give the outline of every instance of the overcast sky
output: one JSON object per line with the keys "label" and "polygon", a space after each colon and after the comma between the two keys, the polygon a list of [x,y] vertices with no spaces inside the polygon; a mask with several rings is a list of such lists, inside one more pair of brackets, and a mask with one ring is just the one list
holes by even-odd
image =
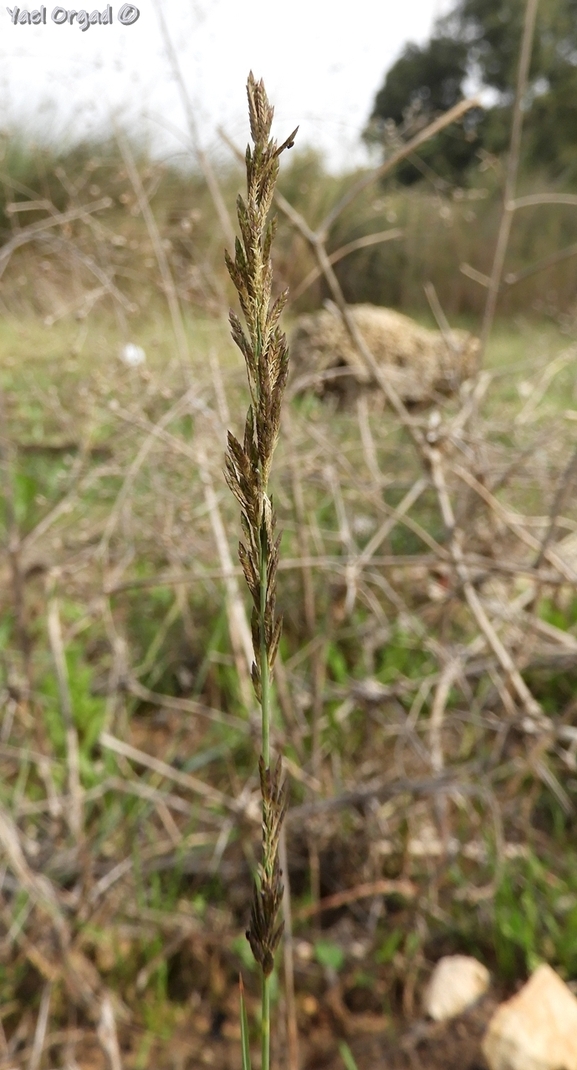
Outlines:
{"label": "overcast sky", "polygon": [[[264,80],[276,114],[275,136],[280,140],[300,123],[299,143],[320,146],[335,169],[366,160],[358,140],[386,71],[408,41],[425,42],[436,17],[451,8],[451,0],[356,0],[342,5],[328,0],[292,0],[291,6],[269,0],[162,0],[162,8],[193,107],[202,146],[213,152],[226,152],[216,132],[219,124],[244,148],[248,135],[244,89],[249,69]],[[113,25],[89,25],[84,33],[77,23],[57,25],[50,19],[56,4],[46,0],[46,25],[14,24],[6,6],[0,7],[0,103],[3,125],[19,128],[32,137],[79,136],[110,125],[112,115],[134,129],[145,131],[157,151],[165,155],[178,151],[179,142],[171,131],[186,131],[184,112],[165,49],[155,0],[135,0],[141,16],[131,25],[121,25],[118,16],[124,0],[112,1]],[[20,11],[39,9],[39,0],[34,0]]]}

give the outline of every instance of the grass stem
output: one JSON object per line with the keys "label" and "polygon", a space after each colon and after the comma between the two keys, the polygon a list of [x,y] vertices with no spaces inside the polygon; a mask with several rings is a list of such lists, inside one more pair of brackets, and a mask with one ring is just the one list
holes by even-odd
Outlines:
{"label": "grass stem", "polygon": [[262,1012],[261,1035],[261,1049],[262,1053],[261,1062],[261,1070],[269,1070],[270,1066],[270,1023],[271,1019],[270,996],[270,978],[263,974],[262,981]]}
{"label": "grass stem", "polygon": [[271,715],[270,675],[268,661],[265,620],[268,589],[267,575],[268,571],[268,557],[266,541],[266,532],[261,528],[259,572],[260,584],[260,650],[261,684],[262,695],[261,699],[262,721],[262,753],[266,769],[270,767],[270,727]]}

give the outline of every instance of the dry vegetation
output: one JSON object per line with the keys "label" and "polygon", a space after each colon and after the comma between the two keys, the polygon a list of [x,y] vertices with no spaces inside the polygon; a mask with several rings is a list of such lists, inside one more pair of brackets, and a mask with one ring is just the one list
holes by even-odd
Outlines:
{"label": "dry vegetation", "polygon": [[[251,686],[252,641],[235,558],[237,511],[222,481],[226,427],[241,432],[245,373],[228,337],[225,310],[232,299],[205,179],[163,170],[122,141],[44,161],[43,176],[4,160],[3,321],[0,348],[4,552],[0,567],[0,842],[1,846],[0,1067],[165,1069],[240,1065],[236,978],[242,958],[251,1009],[258,993],[244,938],[260,832],[259,787],[254,755],[259,719]],[[311,161],[295,162],[283,185],[276,283],[308,281],[308,304],[329,292],[389,406],[376,415],[361,395],[348,411],[309,395],[291,399],[276,456],[275,502],[284,536],[278,583],[285,626],[276,669],[278,698],[270,742],[283,753],[291,791],[286,842],[285,950],[277,991],[277,1065],[297,1066],[297,1025],[301,1067],[338,1066],[338,1042],[346,1040],[360,1066],[420,1066],[417,1041],[394,1039],[401,1015],[413,1015],[431,962],[447,951],[472,951],[484,959],[505,987],[543,957],[568,978],[577,970],[577,868],[572,850],[577,800],[577,567],[576,338],[567,289],[557,288],[558,322],[520,315],[491,327],[483,369],[454,396],[431,409],[409,413],[356,331],[337,247],[367,235],[367,175],[357,180],[358,201],[343,199],[345,181],[327,179],[291,199]],[[473,307],[484,289],[459,272],[460,246],[449,273],[427,291],[439,328],[457,308],[443,297],[459,276]],[[369,195],[390,215],[393,198],[408,214],[418,195],[382,192],[375,182]],[[463,1051],[434,1053],[434,1036],[427,1066],[465,1067]],[[143,347],[147,361],[131,368],[120,356],[128,342]],[[241,180],[234,168],[219,180],[228,207]],[[436,193],[436,227],[461,202]],[[476,263],[504,291],[495,264]],[[358,203],[357,229],[338,232]],[[399,237],[372,249],[412,248]],[[368,256],[369,242],[348,255]]]}

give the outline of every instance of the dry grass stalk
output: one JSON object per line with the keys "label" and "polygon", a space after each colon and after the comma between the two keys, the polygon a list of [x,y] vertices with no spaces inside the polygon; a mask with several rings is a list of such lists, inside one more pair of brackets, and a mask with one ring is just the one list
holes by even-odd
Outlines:
{"label": "dry grass stalk", "polygon": [[49,981],[43,987],[40,1005],[35,1032],[33,1046],[28,1065],[27,1070],[39,1070],[46,1037],[49,1014],[52,985]]}
{"label": "dry grass stalk", "polygon": [[487,298],[481,331],[481,360],[484,354],[494,319],[514,212],[516,207],[514,199],[520,157],[521,139],[523,124],[523,107],[527,90],[529,69],[535,28],[538,0],[527,0],[525,14],[512,123],[510,148],[507,166],[503,208],[488,288]]}
{"label": "dry grass stalk", "polygon": [[13,252],[18,248],[33,241],[44,232],[55,227],[64,225],[78,219],[85,219],[92,213],[109,208],[112,202],[110,197],[104,197],[91,204],[62,213],[57,213],[53,208],[53,214],[51,218],[42,220],[19,230],[13,238],[3,244],[0,254],[0,276],[1,278]]}
{"label": "dry grass stalk", "polygon": [[116,1028],[114,1008],[111,999],[106,994],[101,1003],[100,1019],[98,1025],[98,1035],[102,1048],[106,1054],[110,1070],[122,1070],[122,1064]]}
{"label": "dry grass stalk", "polygon": [[185,113],[190,137],[191,146],[204,177],[214,205],[223,234],[227,242],[234,243],[234,233],[228,211],[219,186],[210,158],[202,147],[200,140],[193,103],[190,98],[178,59],[166,22],[161,4],[157,2],[155,5],[167,56],[172,72],[178,88]]}
{"label": "dry grass stalk", "polygon": [[247,86],[251,135],[255,149],[246,149],[247,201],[239,195],[237,205],[241,238],[235,240],[235,260],[226,254],[227,267],[238,294],[247,332],[234,312],[230,313],[232,335],[245,360],[251,401],[247,414],[242,444],[229,432],[226,459],[226,481],[240,505],[244,542],[239,543],[239,558],[253,602],[251,625],[254,653],[252,676],[254,689],[262,711],[262,751],[259,768],[263,810],[263,843],[259,879],[254,891],[248,939],[254,956],[262,971],[262,1069],[268,1070],[270,1062],[270,1000],[269,979],[274,967],[274,957],[284,929],[278,918],[283,895],[279,857],[280,834],[287,805],[280,756],[272,770],[270,764],[271,681],[283,623],[275,611],[280,536],[276,537],[276,517],[267,486],[280,427],[281,406],[288,375],[288,346],[278,323],[288,295],[285,291],[273,303],[271,249],[276,221],[269,220],[281,152],[292,146],[296,130],[279,148],[270,136],[273,114],[262,81],[256,82],[251,71]]}
{"label": "dry grass stalk", "polygon": [[190,370],[188,345],[182,312],[175,283],[156,220],[145,192],[127,140],[122,135],[117,134],[118,145],[123,157],[127,171],[131,180],[140,210],[144,218],[161,275],[165,295],[170,313],[178,355],[184,380],[188,385]]}

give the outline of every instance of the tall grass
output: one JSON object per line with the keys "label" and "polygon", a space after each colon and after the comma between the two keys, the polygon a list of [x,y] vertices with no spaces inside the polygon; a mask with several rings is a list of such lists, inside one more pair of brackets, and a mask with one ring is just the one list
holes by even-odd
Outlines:
{"label": "tall grass", "polygon": [[[124,296],[128,321],[158,309],[162,286],[154,251],[117,141],[87,143],[61,152],[25,146],[15,137],[0,143],[0,239],[27,238],[10,255],[11,272],[0,255],[4,296],[10,307],[54,317],[55,299],[63,310],[83,315],[87,289],[93,292],[95,307],[109,313],[119,304],[118,289]],[[326,240],[329,255],[378,233],[397,232],[393,240],[352,248],[334,267],[345,296],[350,303],[369,302],[412,311],[428,309],[422,284],[431,281],[448,316],[480,317],[485,306],[487,280],[501,215],[503,168],[499,159],[484,160],[467,175],[462,188],[438,187],[426,181],[407,190],[392,177],[360,194],[334,223]],[[132,144],[131,149],[185,308],[219,315],[232,296],[222,263],[222,229],[205,179],[189,156],[178,162],[153,160],[145,146]],[[577,248],[577,216],[573,204],[559,203],[529,204],[516,212],[508,242],[507,263],[500,296],[502,314],[574,314],[574,258]],[[279,178],[279,190],[314,228],[351,183],[355,175],[329,175],[321,158],[310,151],[296,153]],[[302,285],[316,261],[293,227],[281,219],[273,257],[277,280],[290,288],[295,311],[313,310],[330,294],[319,276],[303,290]],[[232,215],[240,171],[233,159],[229,168],[220,165],[218,177],[223,203]],[[518,177],[518,194],[559,195],[563,191],[541,175],[525,173]],[[78,250],[100,265],[117,285],[96,295],[97,281],[86,260],[79,261]],[[34,237],[26,228],[52,219],[53,226]],[[56,213],[78,212],[62,230]],[[92,210],[106,196],[110,203]],[[77,253],[71,258],[71,241]]]}
{"label": "tall grass", "polygon": [[[269,475],[280,428],[281,406],[288,375],[288,346],[278,323],[288,295],[285,290],[272,302],[272,266],[270,255],[276,222],[269,220],[281,153],[293,145],[296,129],[279,148],[270,137],[273,114],[262,81],[256,82],[251,72],[247,85],[251,134],[255,149],[246,151],[247,200],[238,197],[237,206],[241,239],[236,239],[234,261],[226,254],[227,267],[238,294],[248,334],[233,311],[230,317],[233,338],[245,360],[251,399],[242,444],[229,431],[226,470],[227,483],[240,504],[244,542],[239,544],[239,558],[253,602],[251,625],[254,653],[252,680],[262,714],[262,751],[259,762],[263,815],[262,857],[253,897],[248,938],[253,955],[260,968],[262,983],[262,1015],[261,1020],[262,1070],[268,1070],[270,1063],[270,977],[274,968],[274,957],[284,929],[278,918],[283,893],[279,857],[280,834],[287,804],[280,757],[271,771],[270,760],[271,698],[272,675],[283,623],[275,615],[277,571],[280,541],[276,534],[276,519],[272,500],[268,492]],[[246,1025],[243,1010],[243,1066],[247,1068]]]}

